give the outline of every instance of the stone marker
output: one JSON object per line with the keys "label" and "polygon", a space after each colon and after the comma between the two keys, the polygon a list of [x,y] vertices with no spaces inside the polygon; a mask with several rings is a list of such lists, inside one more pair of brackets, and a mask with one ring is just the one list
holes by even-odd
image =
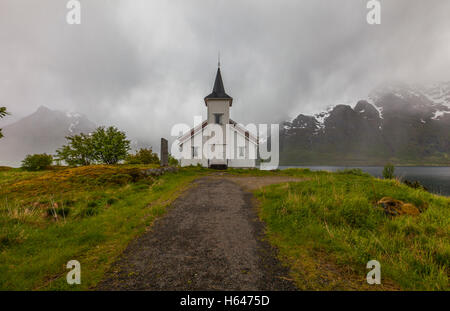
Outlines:
{"label": "stone marker", "polygon": [[166,139],[162,138],[161,139],[161,154],[160,152],[161,157],[161,161],[160,165],[163,166],[161,167],[168,166],[168,142]]}

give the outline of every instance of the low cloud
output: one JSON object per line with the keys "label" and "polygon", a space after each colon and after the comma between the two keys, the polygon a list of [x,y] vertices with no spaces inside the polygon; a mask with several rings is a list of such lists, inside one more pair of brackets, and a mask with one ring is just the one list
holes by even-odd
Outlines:
{"label": "low cloud", "polygon": [[450,2],[446,0],[421,1],[415,0],[382,1],[382,23],[378,27],[366,24],[366,0],[344,1],[312,0],[296,1],[178,0],[82,1],[82,24],[77,26],[65,24],[66,2],[61,0],[26,1],[22,0],[2,0],[0,6],[0,104],[7,106],[16,117],[25,116],[42,104],[54,109],[79,111],[98,124],[113,124],[127,131],[131,136],[157,143],[160,136],[168,136],[172,124],[181,122],[193,123],[193,115],[205,115],[203,97],[211,91],[217,64],[217,55],[220,50],[224,82],[228,93],[235,98],[231,117],[240,122],[276,122],[304,113],[316,112],[332,104],[356,102],[379,84],[391,81],[417,82],[449,79],[450,25]]}

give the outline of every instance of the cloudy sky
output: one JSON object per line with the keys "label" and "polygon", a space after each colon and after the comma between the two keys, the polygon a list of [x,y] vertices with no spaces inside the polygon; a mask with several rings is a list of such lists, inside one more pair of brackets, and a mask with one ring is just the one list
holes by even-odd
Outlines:
{"label": "cloudy sky", "polygon": [[192,124],[194,115],[206,115],[203,97],[211,92],[217,65],[217,55],[220,50],[223,76],[226,90],[233,97],[232,118],[241,123],[276,122],[294,117],[300,113],[313,113],[337,103],[353,104],[380,83],[392,81],[413,82],[450,80],[450,0],[382,0],[381,26],[367,25],[367,0],[280,0],[274,1],[252,0],[82,0],[82,25],[67,25],[66,20],[66,0],[0,0],[0,105],[6,105],[13,114],[11,121],[31,113],[41,105],[54,109],[82,112],[99,125],[116,125],[134,137],[154,141],[163,136],[167,136],[172,125],[180,122]]}

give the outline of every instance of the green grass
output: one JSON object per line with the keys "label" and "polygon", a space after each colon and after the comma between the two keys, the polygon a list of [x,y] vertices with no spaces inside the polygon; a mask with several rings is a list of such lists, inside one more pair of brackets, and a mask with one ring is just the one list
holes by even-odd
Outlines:
{"label": "green grass", "polygon": [[[165,174],[157,179],[149,178],[135,179],[133,173],[140,166],[92,166],[90,167],[31,173],[14,170],[0,173],[0,255],[0,290],[84,290],[94,287],[101,279],[106,270],[114,260],[125,248],[129,242],[150,226],[155,218],[163,214],[168,206],[189,184],[192,180],[202,174],[201,169],[184,169],[177,173]],[[68,285],[65,278],[68,271],[65,266],[67,262],[74,259],[81,263],[81,278],[82,282],[81,286]]]}
{"label": "green grass", "polygon": [[[315,172],[305,169],[291,169],[280,171],[229,169],[226,174],[242,176],[287,176],[300,177],[303,181],[273,185],[254,192],[260,204],[259,215],[267,224],[267,239],[279,249],[280,260],[291,268],[291,275],[300,289],[370,289],[447,290],[450,258],[450,199],[407,187],[399,182],[376,179],[357,170],[334,173]],[[196,167],[188,168],[156,178],[141,178],[135,171],[149,167],[132,165],[106,166],[100,165],[73,169],[63,168],[41,172],[24,172],[17,169],[0,171],[0,290],[82,290],[94,288],[111,264],[133,239],[142,233],[193,180],[212,171]],[[420,207],[425,211],[417,217],[403,216],[391,218],[375,207],[377,201],[386,195]],[[382,283],[380,287],[368,286],[365,281],[367,261],[375,259],[381,263]],[[81,286],[71,286],[66,283],[67,262],[74,259],[81,263]]]}
{"label": "green grass", "polygon": [[[366,263],[372,259],[377,259],[381,264],[382,278],[388,289],[421,290],[449,290],[448,280],[450,259],[450,199],[430,194],[422,190],[412,189],[396,181],[375,179],[363,173],[354,172],[328,173],[294,169],[284,171],[285,174],[309,178],[303,182],[275,185],[257,191],[256,195],[261,203],[260,216],[266,223],[270,242],[279,248],[282,260],[291,267],[292,275],[300,289],[365,289]],[[378,200],[385,196],[389,196],[425,209],[423,213],[416,217],[406,216],[391,218],[375,207]]]}

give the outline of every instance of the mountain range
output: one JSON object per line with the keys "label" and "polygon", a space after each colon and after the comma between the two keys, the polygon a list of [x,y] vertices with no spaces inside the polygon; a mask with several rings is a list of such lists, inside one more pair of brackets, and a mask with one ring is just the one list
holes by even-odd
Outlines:
{"label": "mountain range", "polygon": [[78,113],[63,112],[54,110],[41,106],[32,114],[13,123],[8,125],[3,128],[4,138],[0,139],[0,165],[18,166],[27,154],[41,153],[54,154],[57,149],[67,142],[65,137],[70,135],[82,133],[89,133],[95,129],[96,125],[85,116]]}
{"label": "mountain range", "polygon": [[[346,105],[337,105],[315,115],[300,114],[295,119],[281,123],[280,138],[280,165],[383,165],[389,161],[397,165],[450,165],[450,82],[425,86],[415,85],[390,85],[377,88],[364,99],[357,102],[354,106]],[[42,106],[32,114],[3,128],[4,138],[0,139],[0,165],[18,166],[27,154],[42,153],[54,154],[57,149],[67,142],[65,136],[91,132],[98,126],[82,114],[57,111]],[[149,146],[136,140],[131,142],[133,149]]]}
{"label": "mountain range", "polygon": [[[4,136],[0,141],[0,166],[10,166],[17,167],[21,165],[21,161],[29,154],[44,153],[55,155],[57,149],[68,142],[65,137],[82,133],[92,133],[98,126],[84,115],[76,112],[66,112],[50,109],[44,106],[40,106],[34,113],[19,120],[3,127],[3,132]],[[151,144],[147,141],[129,138],[132,152],[141,148],[151,148]]]}
{"label": "mountain range", "polygon": [[376,89],[364,100],[358,101],[354,107],[347,105],[338,105],[331,107],[326,111],[313,115],[300,114],[294,120],[284,122],[281,127],[280,134],[280,160],[282,165],[383,165],[388,162],[400,165],[450,165],[450,82],[424,86],[408,85],[383,86]]}

